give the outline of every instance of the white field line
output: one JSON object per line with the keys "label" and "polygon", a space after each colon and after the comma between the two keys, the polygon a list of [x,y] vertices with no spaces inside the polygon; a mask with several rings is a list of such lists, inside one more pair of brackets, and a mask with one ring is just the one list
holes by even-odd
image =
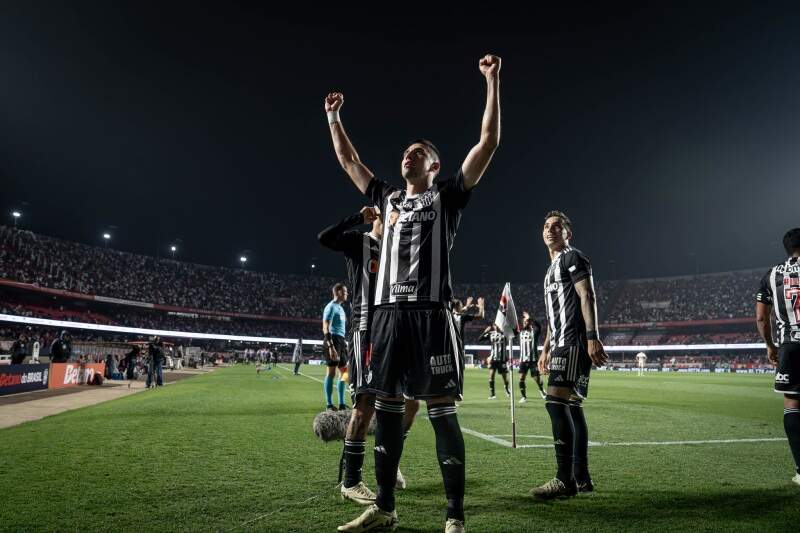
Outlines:
{"label": "white field line", "polygon": [[[623,447],[644,446],[696,445],[711,444],[748,443],[771,442],[778,442],[785,441],[786,437],[773,437],[771,438],[751,438],[729,439],[692,440],[670,441],[646,441],[624,442],[598,442],[590,441],[588,446],[593,447],[625,446]],[[510,437],[507,435],[489,435],[467,428],[462,427],[462,432],[505,447],[512,447],[512,442],[499,437]],[[552,443],[546,444],[518,444],[516,448],[541,448],[552,449]],[[543,438],[553,438],[542,436],[530,436],[518,435],[518,437]]]}
{"label": "white field line", "polygon": [[[323,380],[321,380],[315,377],[299,372],[298,375],[302,376],[320,383],[324,384]],[[284,372],[290,373],[292,372],[279,366],[275,365],[275,368]]]}

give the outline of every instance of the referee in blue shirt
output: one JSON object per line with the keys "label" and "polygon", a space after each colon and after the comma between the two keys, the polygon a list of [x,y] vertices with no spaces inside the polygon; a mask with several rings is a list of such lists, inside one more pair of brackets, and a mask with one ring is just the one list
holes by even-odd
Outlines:
{"label": "referee in blue shirt", "polygon": [[348,289],[343,283],[338,283],[333,286],[333,300],[326,305],[323,312],[322,328],[324,336],[324,353],[326,358],[327,374],[323,383],[323,387],[328,410],[335,410],[332,399],[333,393],[333,381],[338,367],[340,375],[337,387],[339,402],[339,410],[345,409],[345,382],[342,375],[347,365],[346,357],[347,347],[345,339],[346,331],[346,315],[342,304],[347,301]]}

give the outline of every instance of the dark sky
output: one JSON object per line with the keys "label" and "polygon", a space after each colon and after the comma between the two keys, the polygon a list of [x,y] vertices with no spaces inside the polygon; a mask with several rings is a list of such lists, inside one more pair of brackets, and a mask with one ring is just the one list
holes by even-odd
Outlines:
{"label": "dark sky", "polygon": [[499,9],[431,11],[420,4],[398,4],[390,17],[308,7],[305,14],[276,13],[260,4],[103,3],[3,2],[0,6],[0,203],[4,215],[23,204],[24,227],[64,238],[100,244],[102,231],[112,224],[115,248],[165,256],[170,242],[180,237],[181,259],[233,266],[242,250],[250,250],[251,269],[306,273],[313,259],[323,274],[342,275],[343,262],[316,244],[315,232],[361,207],[363,200],[336,163],[321,103],[330,90],[344,91],[343,122],[366,164],[381,177],[400,184],[399,163],[407,141],[424,135],[442,150],[444,175],[452,175],[478,137],[486,90],[476,62],[488,50],[503,57],[501,95],[503,126],[501,146],[465,213],[454,251],[455,280],[539,281],[546,265],[540,231],[543,214],[554,207],[567,211],[576,226],[573,244],[591,256],[599,279],[669,275],[757,267],[781,260],[783,231],[800,223],[800,30],[800,9],[789,3],[733,4],[717,7],[663,2],[660,7],[570,5],[523,13]]}

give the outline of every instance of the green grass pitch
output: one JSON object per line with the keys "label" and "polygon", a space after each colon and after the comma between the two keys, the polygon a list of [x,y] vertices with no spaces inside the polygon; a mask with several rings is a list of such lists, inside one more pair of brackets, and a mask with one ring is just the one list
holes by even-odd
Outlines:
{"label": "green grass pitch", "polygon": [[[320,443],[311,432],[311,420],[323,406],[320,378],[324,369],[305,365],[303,371],[310,377],[292,376],[287,366],[257,376],[253,365],[227,368],[169,386],[0,431],[0,531],[268,531],[283,532],[330,531],[361,513],[362,507],[339,499],[335,485],[341,445]],[[467,370],[466,398],[458,410],[467,449],[466,529],[473,532],[638,531],[797,531],[800,523],[800,487],[790,483],[793,465],[782,428],[782,399],[772,391],[770,375],[715,375],[594,373],[585,408],[593,444],[589,458],[597,491],[565,501],[538,503],[528,496],[528,489],[552,477],[555,469],[547,416],[538,393],[517,410],[519,444],[529,446],[514,450],[502,444],[510,433],[509,402],[502,396],[488,401],[487,371]],[[400,531],[443,531],[444,495],[434,448],[434,437],[423,406],[405,447],[401,466],[410,486],[397,494]],[[373,460],[368,452],[364,470],[366,483],[374,488]],[[537,393],[529,379],[528,391]]]}

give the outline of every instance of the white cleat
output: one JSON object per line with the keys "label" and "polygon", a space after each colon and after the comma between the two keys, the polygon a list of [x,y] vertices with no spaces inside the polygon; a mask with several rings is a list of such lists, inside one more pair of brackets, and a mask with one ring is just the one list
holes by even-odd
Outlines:
{"label": "white cleat", "polygon": [[372,503],[359,517],[348,523],[338,527],[337,530],[341,532],[355,533],[372,532],[390,532],[395,530],[398,524],[397,516],[395,511],[388,513],[382,510],[376,505]]}
{"label": "white cleat", "polygon": [[397,472],[395,488],[402,490],[406,489],[407,484],[405,479],[402,473],[398,468]]}
{"label": "white cleat", "polygon": [[464,533],[465,529],[464,522],[459,520],[454,519],[450,518],[452,519],[447,519],[445,526],[445,533]]}
{"label": "white cleat", "polygon": [[496,399],[496,395],[493,395],[488,398],[490,400],[494,400]]}
{"label": "white cleat", "polygon": [[540,395],[543,400],[547,399],[546,398],[546,393],[544,393],[544,392],[540,390]]}
{"label": "white cleat", "polygon": [[800,485],[800,473],[798,473],[792,478],[792,482],[798,485]]}
{"label": "white cleat", "polygon": [[524,397],[522,397],[519,401],[518,403],[523,404],[527,402],[527,399]]}
{"label": "white cleat", "polygon": [[370,505],[375,503],[376,496],[362,481],[352,487],[347,488],[342,485],[340,490],[342,499],[346,499],[362,505]]}

